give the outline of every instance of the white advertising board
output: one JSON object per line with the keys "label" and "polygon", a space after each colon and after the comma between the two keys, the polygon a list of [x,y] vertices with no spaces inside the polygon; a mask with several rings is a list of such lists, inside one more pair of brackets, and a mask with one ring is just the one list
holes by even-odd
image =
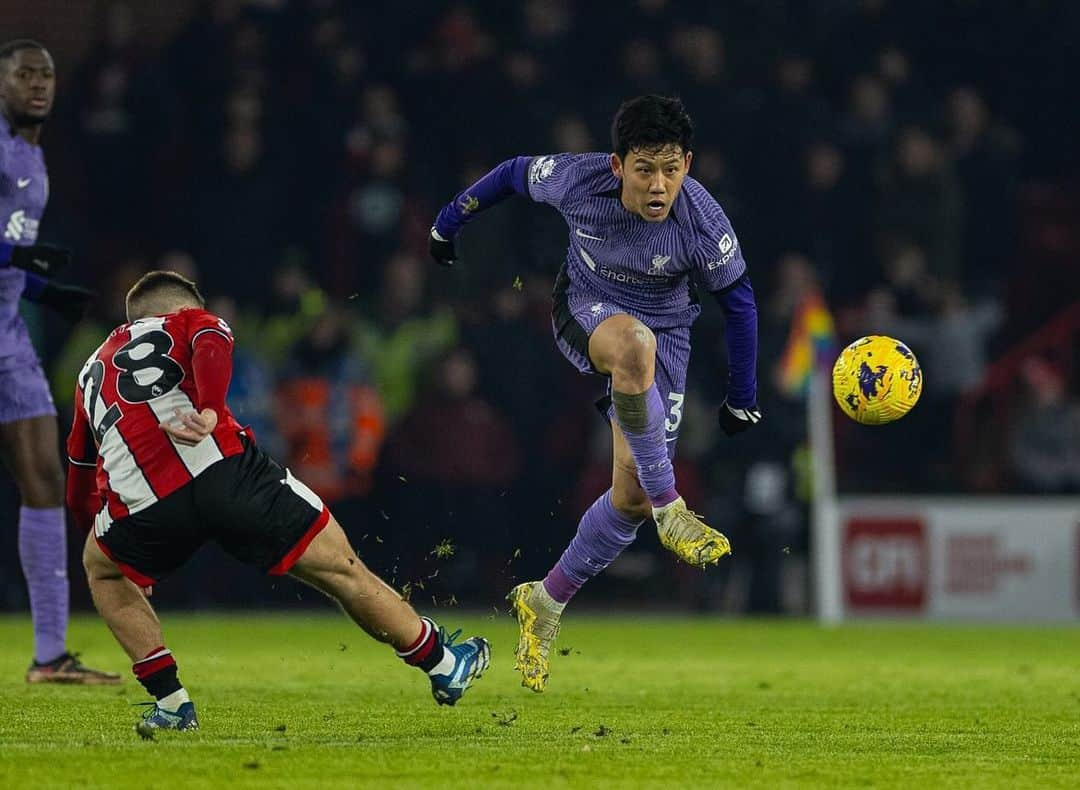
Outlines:
{"label": "white advertising board", "polygon": [[910,498],[868,497],[838,499],[834,528],[838,531],[834,540],[821,544],[839,552],[835,584],[843,617],[890,616],[1016,621],[1080,619],[1080,498]]}

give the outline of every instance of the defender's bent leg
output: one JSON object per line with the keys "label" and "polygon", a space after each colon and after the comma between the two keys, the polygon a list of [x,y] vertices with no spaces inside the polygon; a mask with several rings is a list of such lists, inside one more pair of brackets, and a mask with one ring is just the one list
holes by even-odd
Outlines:
{"label": "defender's bent leg", "polygon": [[674,473],[665,442],[665,407],[655,384],[656,339],[652,331],[637,319],[625,314],[616,314],[601,322],[590,337],[588,354],[598,372],[611,376],[611,394],[616,420],[624,433],[635,464],[636,476],[653,507],[663,507],[677,499]]}
{"label": "defender's bent leg", "polygon": [[165,647],[159,620],[143,593],[135,583],[126,578],[115,564],[98,546],[93,534],[89,534],[84,546],[83,562],[95,606],[121,646],[133,660],[132,670],[138,681],[156,701],[137,727],[140,731],[159,729],[193,730],[199,728],[194,706],[178,678],[178,668],[170,650]]}
{"label": "defender's bent leg", "polygon": [[83,561],[92,598],[96,608],[110,629],[117,641],[133,661],[138,661],[154,648],[163,644],[163,637],[159,620],[146,598],[136,584],[127,578],[97,544],[94,535],[89,534],[84,547]]}
{"label": "defender's bent leg", "polygon": [[400,595],[365,566],[352,548],[339,523],[331,516],[327,525],[312,541],[289,572],[295,576],[338,601],[345,613],[372,637],[401,650],[412,644],[423,629],[421,619],[412,608]]}
{"label": "defender's bent leg", "polygon": [[455,636],[446,637],[438,626],[428,618],[419,616],[399,594],[366,567],[356,555],[339,523],[331,515],[327,523],[288,572],[335,599],[350,618],[376,640],[391,644],[403,660],[427,673],[431,681],[433,697],[441,704],[454,704],[464,692],[486,669],[490,660],[490,647],[487,641],[475,636],[457,645],[452,644]]}

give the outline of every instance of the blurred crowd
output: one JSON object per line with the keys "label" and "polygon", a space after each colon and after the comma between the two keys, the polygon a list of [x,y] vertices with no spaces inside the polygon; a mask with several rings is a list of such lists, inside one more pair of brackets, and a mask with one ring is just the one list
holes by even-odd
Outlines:
{"label": "blurred crowd", "polygon": [[[1072,42],[1080,20],[1076,4],[1031,0],[876,0],[586,3],[567,0],[396,2],[378,9],[342,0],[211,0],[164,46],[148,49],[123,2],[104,6],[96,42],[59,93],[60,108],[45,137],[54,191],[44,235],[77,248],[83,276],[103,292],[93,315],[77,327],[43,327],[54,391],[68,409],[74,371],[122,315],[123,290],[146,268],[172,268],[195,278],[238,337],[230,401],[238,416],[303,479],[355,519],[349,533],[402,584],[433,572],[424,545],[450,540],[457,550],[446,571],[456,593],[483,602],[494,580],[542,574],[568,540],[584,507],[609,483],[610,436],[589,405],[603,383],[577,375],[560,357],[549,334],[550,289],[566,245],[559,215],[519,198],[491,211],[466,229],[457,270],[439,270],[426,257],[427,230],[439,206],[465,185],[509,155],[609,149],[608,124],[621,99],[649,91],[681,95],[699,128],[692,173],[720,200],[741,238],[759,301],[762,425],[734,441],[717,437],[714,409],[724,396],[726,372],[722,317],[708,304],[697,326],[677,475],[684,495],[733,538],[737,558],[722,574],[677,574],[677,596],[694,606],[771,611],[802,609],[808,481],[804,394],[782,384],[777,364],[806,295],[821,294],[834,318],[838,345],[868,333],[895,334],[913,347],[927,373],[923,402],[901,424],[873,431],[838,425],[841,487],[849,491],[1080,490],[1080,416],[1072,360],[1050,359],[1038,347],[1018,366],[1008,410],[990,423],[1003,439],[993,470],[969,474],[954,419],[992,360],[1076,300],[1080,243],[1076,190],[1078,102],[1071,100],[1066,74],[1080,72]],[[599,583],[629,598],[672,586],[648,535]]]}

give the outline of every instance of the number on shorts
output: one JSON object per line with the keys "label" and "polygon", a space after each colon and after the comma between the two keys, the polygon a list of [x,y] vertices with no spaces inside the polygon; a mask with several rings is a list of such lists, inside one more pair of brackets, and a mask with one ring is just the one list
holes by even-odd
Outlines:
{"label": "number on shorts", "polygon": [[670,417],[665,419],[665,429],[668,434],[678,431],[683,415],[682,409],[683,409],[684,393],[676,393],[672,392],[668,397],[671,402],[670,409]]}
{"label": "number on shorts", "polygon": [[167,355],[173,345],[173,337],[161,330],[152,330],[132,339],[115,353],[111,362],[121,371],[117,380],[117,392],[128,403],[142,403],[161,396],[175,388],[184,378],[182,366]]}

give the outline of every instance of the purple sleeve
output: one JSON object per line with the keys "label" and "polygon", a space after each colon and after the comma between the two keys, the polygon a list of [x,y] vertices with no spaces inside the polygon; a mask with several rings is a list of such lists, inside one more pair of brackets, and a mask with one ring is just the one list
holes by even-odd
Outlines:
{"label": "purple sleeve", "polygon": [[528,193],[533,201],[550,205],[561,210],[564,202],[575,186],[579,184],[581,175],[579,165],[595,155],[585,154],[559,153],[533,157],[528,167],[527,180]]}
{"label": "purple sleeve", "polygon": [[725,338],[728,351],[729,377],[727,398],[729,405],[735,408],[746,408],[757,404],[756,364],[757,360],[757,312],[753,289],[748,276],[744,276],[730,287],[714,293],[726,316]]}
{"label": "purple sleeve", "polygon": [[476,213],[484,210],[515,194],[527,194],[526,172],[532,157],[516,157],[502,163],[458,195],[440,211],[435,220],[434,228],[443,239],[453,239],[464,225],[471,220]]}

